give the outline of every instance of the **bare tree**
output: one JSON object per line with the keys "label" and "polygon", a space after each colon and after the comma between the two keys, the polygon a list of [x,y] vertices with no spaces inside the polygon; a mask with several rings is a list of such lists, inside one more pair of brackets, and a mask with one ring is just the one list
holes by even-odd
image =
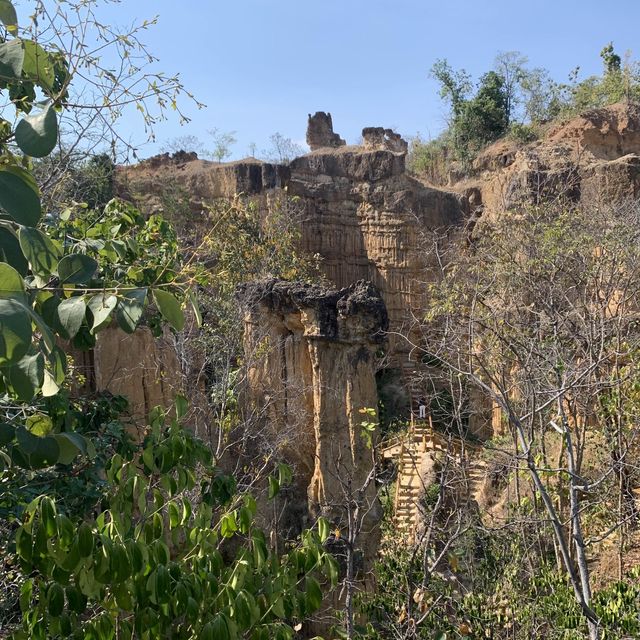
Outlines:
{"label": "bare tree", "polygon": [[297,157],[301,156],[305,153],[305,149],[299,144],[277,132],[270,136],[270,147],[264,151],[262,155],[269,161],[283,164],[287,164]]}
{"label": "bare tree", "polygon": [[[544,515],[538,516],[550,524],[558,557],[569,580],[592,639],[600,638],[601,624],[593,608],[590,563],[594,546],[637,519],[631,488],[635,465],[630,453],[638,435],[637,400],[632,391],[638,366],[640,271],[640,215],[637,205],[629,204],[603,209],[549,207],[502,215],[498,222],[483,222],[466,253],[458,246],[449,254],[437,240],[434,246],[441,269],[441,282],[431,287],[432,296],[420,347],[445,371],[467,381],[466,386],[480,390],[489,409],[498,408],[515,440],[514,456],[527,470]],[[589,516],[604,509],[610,515],[605,523]],[[609,451],[606,457],[594,456],[594,448]],[[619,536],[622,554],[625,538]]]}

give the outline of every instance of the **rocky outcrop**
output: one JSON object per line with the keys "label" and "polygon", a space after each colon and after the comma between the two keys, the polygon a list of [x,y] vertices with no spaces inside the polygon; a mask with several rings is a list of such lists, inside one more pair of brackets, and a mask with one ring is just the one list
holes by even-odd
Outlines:
{"label": "rocky outcrop", "polygon": [[640,193],[640,105],[622,103],[585,112],[579,116],[550,128],[539,141],[523,146],[507,140],[501,140],[481,153],[474,163],[475,177],[453,187],[467,189],[473,186],[480,191],[486,215],[498,215],[501,211],[556,200],[590,206],[637,198]]}
{"label": "rocky outcrop", "polygon": [[155,338],[148,327],[139,327],[134,334],[127,334],[115,327],[110,327],[97,334],[95,347],[89,351],[70,350],[74,359],[77,374],[81,375],[84,381],[82,391],[86,393],[105,392],[126,397],[129,401],[128,412],[135,424],[145,425],[150,410],[157,406],[171,408],[176,395],[182,387],[182,374],[175,346],[168,331],[161,337]]}
{"label": "rocky outcrop", "polygon": [[184,163],[162,156],[159,164],[151,169],[147,161],[134,167],[120,168],[118,181],[139,197],[147,211],[165,187],[173,183],[189,195],[194,212],[205,201],[242,193],[257,199],[281,187],[291,196],[298,198],[304,213],[300,226],[302,248],[310,254],[319,254],[325,276],[340,289],[362,279],[372,281],[381,292],[389,313],[391,333],[390,351],[395,362],[408,361],[410,348],[404,340],[394,336],[406,334],[425,308],[425,283],[429,278],[429,264],[424,251],[423,236],[436,229],[444,230],[462,223],[469,209],[469,199],[464,195],[432,188],[408,175],[405,168],[406,143],[390,129],[372,127],[363,129],[363,146],[347,146],[334,131],[330,113],[319,112],[309,118],[308,141],[314,151],[294,160],[287,166],[262,163],[253,159],[223,164],[194,160]]}
{"label": "rocky outcrop", "polygon": [[624,155],[640,153],[640,105],[631,103],[620,103],[602,108],[589,110],[570,120],[554,127],[546,134],[545,139],[549,146],[561,146],[568,145],[575,150],[599,160],[614,160]]}
{"label": "rocky outcrop", "polygon": [[375,149],[386,149],[398,153],[407,153],[408,149],[408,143],[397,133],[390,129],[386,129],[381,127],[367,127],[362,130],[363,147],[368,150]]}
{"label": "rocky outcrop", "polygon": [[317,112],[313,115],[309,114],[306,138],[307,143],[312,151],[322,148],[334,148],[346,145],[346,142],[338,134],[333,131],[333,126],[331,114],[323,112]]}
{"label": "rocky outcrop", "polygon": [[363,408],[377,409],[378,401],[375,377],[377,352],[384,343],[388,324],[386,308],[378,290],[370,283],[361,281],[339,290],[282,281],[268,280],[244,285],[237,293],[244,311],[245,333],[245,356],[247,363],[247,404],[262,415],[262,428],[267,429],[271,440],[296,468],[296,494],[293,503],[307,502],[310,516],[325,515],[339,527],[346,526],[345,511],[348,499],[356,499],[355,492],[365,486],[360,498],[367,506],[362,545],[375,544],[375,532],[380,513],[374,481],[366,481],[372,470],[372,453],[362,435]]}
{"label": "rocky outcrop", "polygon": [[197,212],[202,211],[202,203],[217,198],[233,198],[237,195],[253,196],[284,187],[289,179],[289,169],[285,165],[263,162],[252,158],[226,163],[219,163],[198,159],[195,153],[191,154],[180,152],[171,156],[167,154],[153,157],[137,165],[129,167],[120,167],[117,172],[117,192],[122,197],[135,199],[146,212],[165,208],[167,197],[179,195],[171,192],[177,191],[188,196],[192,211]]}

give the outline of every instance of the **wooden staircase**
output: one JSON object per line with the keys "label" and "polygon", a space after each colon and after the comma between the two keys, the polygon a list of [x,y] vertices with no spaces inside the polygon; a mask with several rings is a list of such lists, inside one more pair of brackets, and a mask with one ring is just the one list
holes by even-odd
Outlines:
{"label": "wooden staircase", "polygon": [[383,458],[396,460],[398,468],[394,509],[394,518],[397,532],[407,540],[414,540],[420,518],[419,504],[425,489],[420,471],[427,456],[436,451],[449,457],[452,464],[466,467],[463,477],[466,486],[462,487],[462,492],[465,496],[458,508],[467,508],[472,500],[477,499],[483,486],[486,474],[485,463],[476,455],[469,455],[478,452],[478,447],[457,438],[448,438],[434,430],[430,416],[427,420],[411,421],[409,432],[386,443],[382,450]]}

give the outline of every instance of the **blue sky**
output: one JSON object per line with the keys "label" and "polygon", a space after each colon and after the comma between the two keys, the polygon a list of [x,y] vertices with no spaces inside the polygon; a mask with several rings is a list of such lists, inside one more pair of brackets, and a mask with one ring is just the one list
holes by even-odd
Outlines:
{"label": "blue sky", "polygon": [[159,24],[144,36],[151,50],[160,60],[159,68],[169,73],[180,72],[184,84],[208,107],[199,112],[186,101],[182,103],[193,122],[181,128],[175,118],[156,127],[157,144],[142,145],[145,139],[135,113],[126,113],[119,125],[122,134],[140,143],[140,157],[153,155],[167,139],[192,134],[207,142],[209,128],[236,132],[235,158],[245,157],[252,142],[259,150],[267,147],[269,136],[276,132],[297,141],[304,140],[307,114],[319,110],[331,111],[335,129],[350,142],[356,141],[363,126],[393,127],[405,135],[435,136],[444,126],[446,109],[438,97],[436,84],[427,74],[435,59],[447,58],[454,68],[464,67],[475,77],[490,69],[497,52],[517,50],[528,56],[531,66],[547,67],[555,79],[563,81],[576,65],[581,65],[581,77],[601,71],[600,49],[611,40],[620,55],[629,49],[640,59],[640,1],[622,0],[606,8],[600,0],[543,0],[524,2],[517,0],[343,0],[209,0],[124,0],[106,11],[106,20],[122,25],[159,15]]}

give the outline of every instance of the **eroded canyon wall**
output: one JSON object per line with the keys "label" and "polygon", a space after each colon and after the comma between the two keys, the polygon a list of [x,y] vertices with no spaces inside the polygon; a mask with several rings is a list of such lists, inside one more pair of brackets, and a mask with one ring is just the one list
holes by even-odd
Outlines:
{"label": "eroded canyon wall", "polygon": [[359,279],[368,279],[379,288],[387,306],[390,322],[390,353],[407,364],[411,347],[401,336],[411,336],[411,328],[425,310],[425,285],[429,278],[429,257],[425,247],[428,234],[437,229],[443,230],[462,224],[467,208],[466,199],[460,195],[428,187],[407,175],[405,167],[405,152],[399,151],[396,140],[385,140],[383,131],[378,147],[370,142],[365,146],[323,148],[296,159],[290,165],[291,174],[288,183],[288,193],[304,200],[305,214],[301,229],[303,248],[311,254],[319,254],[322,258],[322,267],[327,277],[341,288]]}
{"label": "eroded canyon wall", "polygon": [[408,175],[405,165],[407,144],[397,133],[381,127],[365,127],[361,145],[347,146],[334,130],[330,113],[319,112],[309,118],[307,137],[313,151],[294,160],[287,166],[260,162],[253,158],[223,164],[200,160],[188,154],[163,155],[119,170],[119,192],[138,198],[146,209],[162,206],[158,196],[167,185],[176,184],[189,196],[193,211],[204,201],[241,194],[258,201],[279,189],[296,199],[304,213],[299,220],[302,248],[310,254],[320,255],[323,272],[336,287],[345,287],[360,279],[370,280],[379,288],[388,310],[390,323],[389,351],[397,365],[401,362],[411,368],[409,343],[398,336],[411,334],[411,327],[425,310],[425,282],[431,273],[423,237],[435,229],[445,230],[462,224],[469,209],[467,196],[431,187]]}
{"label": "eroded canyon wall", "polygon": [[482,215],[489,218],[508,210],[555,201],[588,206],[609,206],[613,203],[636,200],[640,194],[640,106],[632,103],[622,103],[587,111],[577,117],[549,126],[540,139],[526,145],[509,139],[501,140],[485,149],[475,161],[473,175],[461,181],[452,180],[451,187],[461,191],[474,191],[482,202]]}
{"label": "eroded canyon wall", "polygon": [[80,379],[79,389],[86,393],[105,392],[126,397],[129,401],[128,413],[136,424],[144,424],[150,411],[156,406],[171,407],[177,394],[184,389],[183,378],[175,343],[168,328],[161,337],[155,337],[149,328],[144,326],[139,327],[134,334],[128,334],[114,326],[97,333],[95,346],[86,352],[70,348],[75,364],[74,376]]}

